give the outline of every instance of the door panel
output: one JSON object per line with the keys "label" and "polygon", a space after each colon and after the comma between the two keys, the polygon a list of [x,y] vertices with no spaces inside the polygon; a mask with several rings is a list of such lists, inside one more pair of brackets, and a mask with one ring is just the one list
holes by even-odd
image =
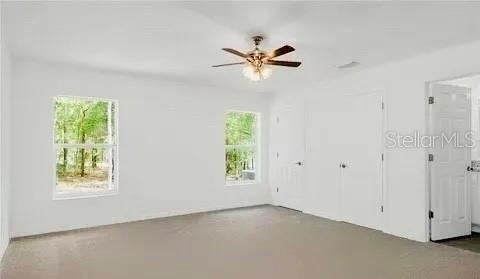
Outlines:
{"label": "door panel", "polygon": [[342,141],[344,131],[342,118],[344,115],[342,108],[344,101],[342,97],[334,96],[323,98],[320,100],[309,100],[306,104],[306,162],[305,166],[306,172],[306,210],[320,216],[336,220],[342,220],[341,211],[341,169],[338,167],[343,155],[341,151],[344,145]]}
{"label": "door panel", "polygon": [[431,240],[438,240],[471,234],[471,209],[470,186],[470,174],[466,171],[471,159],[471,149],[465,146],[467,142],[465,136],[471,129],[471,115],[470,88],[440,84],[433,84],[431,89],[434,102],[431,106],[431,120],[432,134],[440,137],[445,136],[449,139],[453,135],[457,135],[458,143],[441,140],[436,141],[432,152],[435,158],[431,164],[431,209],[434,215],[431,221]]}
{"label": "door panel", "polygon": [[[480,92],[478,88],[473,89],[471,94],[472,110],[472,130],[476,144],[472,149],[472,155],[471,159],[476,161],[480,160],[480,102],[479,100]],[[471,176],[471,196],[472,228],[478,228],[474,231],[478,231],[480,220],[480,172],[474,172]]]}
{"label": "door panel", "polygon": [[305,147],[304,136],[304,125],[305,121],[303,105],[303,102],[297,102],[287,105],[282,105],[276,108],[274,112],[275,117],[274,130],[274,134],[276,138],[276,142],[274,146],[275,159],[274,168],[278,171],[275,179],[278,189],[276,196],[277,204],[286,207],[302,211],[304,199],[304,151]]}
{"label": "door panel", "polygon": [[381,229],[381,212],[383,189],[382,161],[383,143],[383,123],[382,96],[380,92],[366,93],[368,94],[355,95],[346,97],[343,109],[344,113],[343,122],[344,133],[343,140],[342,161],[347,167],[341,168],[342,182],[342,213],[344,221],[376,229]]}

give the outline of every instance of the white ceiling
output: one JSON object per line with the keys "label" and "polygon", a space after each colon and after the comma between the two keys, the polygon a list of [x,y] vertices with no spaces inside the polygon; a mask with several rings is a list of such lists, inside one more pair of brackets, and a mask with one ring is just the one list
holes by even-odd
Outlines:
{"label": "white ceiling", "polygon": [[[84,65],[111,70],[152,75],[175,80],[186,81],[251,91],[274,91],[284,88],[292,88],[305,82],[316,81],[352,72],[364,68],[412,56],[424,52],[480,39],[480,2],[461,3],[457,2],[266,2],[56,2],[2,2],[2,9],[8,47],[14,55],[52,61]],[[223,46],[245,51],[253,48],[249,36],[261,33],[267,37],[262,48],[270,50],[288,43],[296,48],[295,52],[282,56],[282,60],[298,60],[303,62],[299,69],[275,68],[272,77],[268,80],[255,83],[247,80],[241,75],[241,65],[227,68],[210,68],[214,64],[240,61],[236,57],[220,50]],[[361,62],[360,66],[346,70],[339,70],[334,66],[351,60]]]}

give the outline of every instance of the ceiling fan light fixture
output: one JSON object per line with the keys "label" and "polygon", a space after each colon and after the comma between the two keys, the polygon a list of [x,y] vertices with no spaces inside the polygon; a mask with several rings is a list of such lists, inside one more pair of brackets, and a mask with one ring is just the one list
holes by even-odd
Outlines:
{"label": "ceiling fan light fixture", "polygon": [[253,81],[257,81],[260,80],[260,74],[255,67],[254,67],[250,65],[248,66],[246,66],[243,70],[243,75],[247,78]]}
{"label": "ceiling fan light fixture", "polygon": [[245,77],[253,81],[258,81],[262,79],[266,79],[270,77],[272,73],[272,71],[270,68],[263,66],[259,68],[257,68],[251,65],[245,67],[242,72]]}
{"label": "ceiling fan light fixture", "polygon": [[265,79],[269,78],[272,74],[272,69],[268,67],[264,66],[261,69],[261,74],[263,78],[264,79]]}

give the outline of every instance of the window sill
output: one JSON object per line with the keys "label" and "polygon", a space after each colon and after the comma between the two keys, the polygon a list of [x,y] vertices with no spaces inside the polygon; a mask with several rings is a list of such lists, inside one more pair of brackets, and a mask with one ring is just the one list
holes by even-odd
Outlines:
{"label": "window sill", "polygon": [[246,182],[230,183],[226,183],[225,186],[230,187],[241,186],[258,185],[261,183],[257,181],[252,181],[254,182]]}
{"label": "window sill", "polygon": [[59,194],[55,193],[53,196],[53,200],[55,201],[68,200],[77,199],[98,198],[103,197],[114,196],[119,194],[118,190],[109,190],[111,191],[107,191],[92,193],[71,193]]}

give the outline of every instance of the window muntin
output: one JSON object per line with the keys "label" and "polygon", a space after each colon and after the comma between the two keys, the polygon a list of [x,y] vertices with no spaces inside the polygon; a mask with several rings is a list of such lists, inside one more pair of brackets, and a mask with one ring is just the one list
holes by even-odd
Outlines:
{"label": "window muntin", "polygon": [[248,112],[230,111],[225,114],[225,177],[227,185],[246,184],[258,182],[258,123],[258,114],[254,112]]}
{"label": "window muntin", "polygon": [[117,158],[116,113],[117,107],[115,101],[94,98],[61,96],[56,98],[54,104],[55,113],[54,132],[55,156],[55,177],[54,198],[65,198],[91,196],[95,196],[115,193],[117,189]]}

